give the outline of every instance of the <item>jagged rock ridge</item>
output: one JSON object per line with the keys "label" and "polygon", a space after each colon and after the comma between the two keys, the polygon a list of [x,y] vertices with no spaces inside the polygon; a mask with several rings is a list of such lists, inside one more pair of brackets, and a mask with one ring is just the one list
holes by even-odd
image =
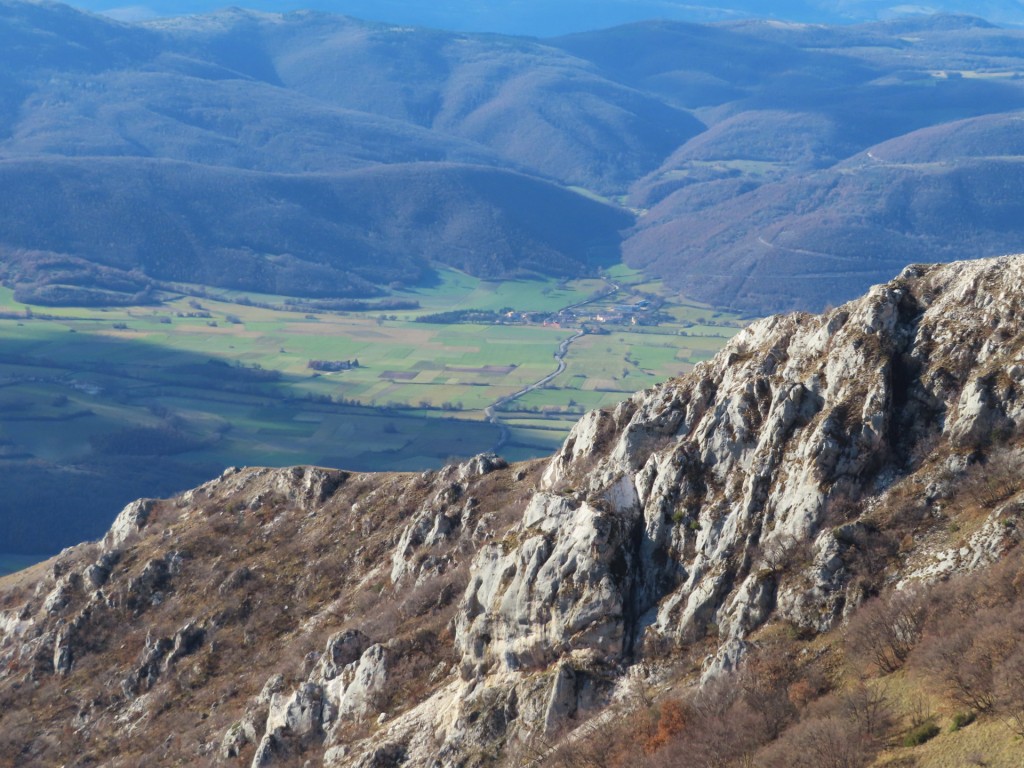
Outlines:
{"label": "jagged rock ridge", "polygon": [[[1016,529],[1001,523],[1012,501],[998,505],[962,547],[935,535],[959,472],[1017,434],[1024,406],[1021,320],[1024,316],[1024,256],[940,266],[913,266],[860,299],[824,314],[769,317],[744,330],[717,357],[682,378],[636,395],[613,410],[586,414],[551,460],[513,467],[488,455],[424,475],[357,475],[325,469],[235,470],[173,501],[135,503],[124,510],[103,542],[66,551],[47,569],[3,582],[0,622],[0,723],[22,764],[49,764],[74,748],[110,765],[130,765],[140,753],[264,767],[315,758],[327,765],[492,765],[536,733],[557,734],[600,713],[619,696],[628,680],[704,660],[693,683],[722,674],[741,662],[752,634],[767,622],[786,621],[815,633],[834,627],[879,583],[931,578],[994,561],[1012,542]],[[882,510],[907,498],[922,510],[912,545],[863,571],[856,557]],[[41,724],[31,737],[18,730],[21,714]],[[71,719],[74,738],[51,739]],[[131,741],[102,742],[127,728]]]}

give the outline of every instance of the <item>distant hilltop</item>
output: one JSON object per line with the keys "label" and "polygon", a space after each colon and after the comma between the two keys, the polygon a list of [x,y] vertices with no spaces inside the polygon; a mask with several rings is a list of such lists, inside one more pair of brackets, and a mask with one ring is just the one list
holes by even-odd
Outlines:
{"label": "distant hilltop", "polygon": [[[244,6],[256,10],[278,12],[308,9],[341,14],[392,23],[463,31],[540,36],[544,37],[584,31],[653,19],[702,23],[730,21],[747,18],[769,18],[784,21],[823,24],[849,24],[934,14],[985,14],[991,21],[1006,25],[1023,25],[1024,17],[1020,4],[1011,0],[989,0],[983,7],[961,0],[937,0],[924,5],[878,3],[867,0],[783,0],[777,3],[758,0],[733,0],[727,3],[667,3],[648,0],[560,0],[556,3],[527,0],[514,3],[487,4],[465,0],[440,4],[428,4],[411,0],[390,0],[386,2],[363,0],[250,0]],[[117,8],[96,0],[81,0],[73,5],[124,21],[139,21],[156,17],[213,12],[223,7],[214,0],[153,0]]]}

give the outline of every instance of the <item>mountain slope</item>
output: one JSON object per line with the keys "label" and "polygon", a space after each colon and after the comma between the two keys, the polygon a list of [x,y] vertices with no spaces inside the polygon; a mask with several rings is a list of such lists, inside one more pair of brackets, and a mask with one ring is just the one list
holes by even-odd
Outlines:
{"label": "mountain slope", "polygon": [[623,249],[627,262],[665,275],[667,280],[687,293],[741,307],[780,306],[812,306],[823,297],[860,289],[873,282],[879,271],[893,271],[923,251],[938,259],[950,259],[965,251],[974,254],[999,253],[1020,241],[1021,202],[1018,194],[1024,169],[1016,159],[968,159],[938,164],[908,164],[876,162],[866,153],[862,162],[751,187],[739,179],[717,181],[722,194],[716,199],[704,188],[684,187],[657,205]]}
{"label": "mountain slope", "polygon": [[[846,81],[833,73],[820,79],[799,68],[789,72],[789,85],[748,87],[737,97],[725,94],[699,113],[710,128],[685,144],[631,189],[633,204],[648,209],[623,247],[626,263],[656,272],[672,284],[709,302],[749,308],[815,308],[861,291],[907,261],[990,255],[1021,250],[1022,234],[1015,224],[1019,166],[1012,125],[1021,102],[1019,48],[1009,42],[1019,33],[996,29],[977,19],[958,17],[844,28],[753,22],[727,25],[727,29],[771,46],[784,46],[845,61]],[[661,61],[653,71],[668,71]]]}
{"label": "mountain slope", "polygon": [[144,70],[70,74],[36,89],[0,146],[3,156],[27,158],[99,156],[157,158],[252,170],[294,173],[348,170],[380,164],[420,161],[457,161],[498,166],[509,164],[483,147],[392,119],[341,108],[260,81],[239,78],[229,71],[191,72],[199,62],[161,59],[161,71]]}
{"label": "mountain slope", "polygon": [[655,167],[662,154],[701,131],[702,124],[689,114],[595,72],[588,63],[530,39],[466,35],[377,24],[319,14],[302,13],[276,17],[233,11],[204,18],[153,23],[175,47],[311,97],[317,101],[422,126],[443,135],[471,140],[498,153],[506,162],[566,183],[586,186],[603,193],[619,192],[638,174]]}
{"label": "mountain slope", "polygon": [[710,684],[771,646],[771,629],[807,638],[830,630],[888,584],[933,579],[995,563],[1016,548],[1022,489],[1018,481],[976,497],[982,479],[1017,449],[1022,415],[1021,319],[1024,315],[1024,256],[906,269],[898,278],[827,314],[775,316],[751,325],[713,360],[612,410],[587,414],[551,460],[510,467],[492,456],[421,475],[362,475],[313,468],[228,470],[222,477],[171,501],[142,501],[125,508],[103,542],[70,549],[48,565],[0,581],[0,686],[7,764],[56,764],[73,756],[114,766],[149,758],[282,766],[313,758],[331,765],[493,765],[518,753],[555,761],[559,736],[594,717],[576,736],[600,743],[636,686]]}
{"label": "mountain slope", "polygon": [[[451,2],[436,6],[426,6],[406,0],[335,0],[331,2],[273,2],[253,0],[248,7],[274,11],[312,7],[399,24],[412,24],[441,28],[544,36],[622,24],[650,18],[666,18],[695,22],[713,22],[747,17],[784,19],[819,24],[847,23],[938,12],[980,14],[999,23],[1018,26],[1024,23],[1018,3],[1013,0],[989,0],[967,3],[962,0],[944,0],[924,6],[878,2],[874,0],[790,0],[781,3],[762,0],[739,0],[711,5],[668,4],[654,0],[564,0],[555,7],[538,1],[483,5],[473,2]],[[79,0],[78,6],[126,17],[143,17],[150,13],[169,15],[210,12],[220,7],[217,3],[206,0],[170,3],[164,0],[112,10],[96,0]]]}
{"label": "mountain slope", "polygon": [[[617,260],[617,231],[631,223],[627,213],[533,178],[486,167],[427,164],[377,166],[342,174],[265,174],[166,161],[92,158],[79,160],[0,162],[0,178],[13,203],[0,212],[5,278],[39,300],[63,279],[61,274],[35,270],[36,261],[54,253],[127,272],[138,270],[157,280],[195,282],[243,290],[313,296],[366,296],[380,291],[374,284],[420,281],[437,261],[495,279],[528,272],[565,275],[577,274]],[[80,288],[103,287],[94,271],[83,272]]]}
{"label": "mountain slope", "polygon": [[[701,124],[650,99],[587,73],[586,65],[530,41],[487,42],[425,32],[408,35],[431,56],[447,55],[467,72],[443,85],[455,100],[489,65],[489,50],[510,49],[511,76],[504,65],[485,77],[487,91],[508,91],[502,99],[474,97],[481,130],[463,130],[466,114],[440,128],[405,111],[391,117],[382,73],[396,66],[387,27],[316,14],[276,16],[234,11],[147,27],[114,23],[60,6],[5,2],[0,9],[0,34],[6,46],[0,120],[0,151],[7,200],[0,244],[23,264],[4,259],[8,281],[41,283],[43,290],[23,294],[72,300],[87,293],[66,290],[33,260],[32,253],[55,253],[68,260],[142,272],[146,278],[191,280],[263,291],[316,295],[368,295],[395,281],[415,282],[431,272],[433,261],[455,265],[479,276],[500,277],[525,271],[561,275],[586,273],[617,256],[618,231],[631,223],[630,215],[554,187],[550,180],[604,183],[605,175],[629,171],[630,161],[601,165],[596,156],[634,157],[641,150],[652,168],[659,153],[641,146],[661,130],[666,148],[696,132]],[[553,85],[559,89],[573,77],[586,77],[578,99],[561,103],[566,126],[505,138],[522,143],[522,154],[555,153],[535,161],[532,179],[519,174],[530,165],[492,135],[504,131],[512,108],[525,121],[525,106],[545,85],[506,85],[513,74],[527,84],[553,58],[560,60]],[[583,149],[583,137],[567,146],[564,130],[594,125],[593,148]],[[355,88],[336,89],[339,70],[350,82],[368,86],[366,104]],[[94,288],[112,288],[140,277],[121,274]],[[392,92],[409,92],[409,78],[396,71]],[[363,50],[358,41],[383,39],[384,50]],[[673,123],[654,127],[654,110]]]}
{"label": "mountain slope", "polygon": [[[455,254],[460,267],[483,276],[509,274],[511,260],[557,275],[591,272],[622,241],[625,260],[710,303],[752,311],[819,307],[851,298],[907,261],[988,256],[1021,250],[1023,235],[1015,205],[1018,170],[1012,120],[1024,107],[1022,34],[967,16],[939,16],[837,27],[749,20],[712,25],[654,21],[543,40],[394,26],[310,11],[278,14],[231,9],[203,16],[124,24],[53,5],[4,0],[0,7],[0,160],[34,208],[0,230],[0,242],[8,251],[57,253],[80,264],[117,262],[144,274],[115,274],[108,283],[137,285],[175,273],[224,285],[230,270],[251,290],[313,290],[314,280],[284,276],[295,263],[331,264],[315,281],[335,284],[334,293],[372,293],[428,274],[436,254]],[[116,210],[149,212],[119,234],[96,201],[120,196],[111,184],[133,192]],[[575,198],[544,186],[580,187],[628,207],[630,214],[597,205],[583,215]],[[356,199],[336,200],[336,183],[358,194],[354,178],[375,178],[372,210]],[[466,184],[452,166],[492,169],[487,185]],[[157,257],[138,231],[143,220],[159,228],[147,240],[167,239],[168,251]],[[6,273],[46,284],[44,268],[6,268]],[[261,223],[248,233],[253,211],[268,212],[280,235]],[[419,212],[391,225],[383,211],[412,207]],[[71,300],[97,294],[65,291],[56,281],[48,296]],[[542,206],[518,186],[525,175],[534,181]],[[48,226],[77,211],[98,218]],[[437,206],[419,195],[429,174]],[[562,217],[566,237],[554,234],[550,221]],[[48,178],[49,193],[24,179]],[[82,169],[96,159],[95,183]],[[133,301],[134,290],[111,300]],[[865,162],[867,151],[887,162]]]}

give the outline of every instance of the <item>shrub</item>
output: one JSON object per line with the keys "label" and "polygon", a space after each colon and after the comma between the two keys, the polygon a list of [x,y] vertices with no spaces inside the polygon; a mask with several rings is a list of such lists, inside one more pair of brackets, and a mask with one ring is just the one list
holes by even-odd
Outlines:
{"label": "shrub", "polygon": [[668,699],[661,704],[657,711],[657,723],[652,733],[648,733],[641,744],[645,754],[652,754],[666,745],[678,734],[682,732],[686,725],[687,715],[684,705],[680,701],[673,699]]}
{"label": "shrub", "polygon": [[857,725],[862,741],[874,743],[879,746],[889,737],[895,722],[895,714],[885,689],[858,684],[838,697],[840,714],[847,720]]}
{"label": "shrub", "polygon": [[862,737],[854,721],[834,716],[811,717],[798,723],[759,755],[758,765],[768,768],[863,768],[871,763],[875,752]]}
{"label": "shrub", "polygon": [[905,737],[902,744],[906,747],[913,747],[923,744],[936,736],[940,733],[939,727],[933,722],[929,721],[921,724],[911,729]]}
{"label": "shrub", "polygon": [[997,611],[985,611],[978,614],[975,625],[961,626],[953,619],[943,621],[930,641],[922,650],[921,665],[945,685],[949,694],[958,704],[980,712],[987,711],[993,707],[995,692],[995,671],[1002,657],[1007,656],[1008,644],[1014,640],[998,622]]}
{"label": "shrub", "polygon": [[969,467],[961,484],[961,497],[979,503],[983,508],[990,509],[1019,492],[1024,486],[1024,476],[1020,472],[1021,454],[1013,449],[1003,448],[992,452],[983,463],[979,462]]}
{"label": "shrub", "polygon": [[884,674],[894,672],[902,666],[919,639],[926,616],[926,602],[922,594],[912,590],[904,590],[866,603],[852,618],[845,633],[846,646],[851,654],[873,664]]}
{"label": "shrub", "polygon": [[1004,722],[1019,736],[1024,737],[1024,650],[1018,649],[1009,655],[998,667],[996,671],[995,687],[996,706]]}
{"label": "shrub", "polygon": [[959,712],[954,715],[951,722],[950,731],[954,732],[974,722],[976,716],[974,712],[969,711],[967,712]]}

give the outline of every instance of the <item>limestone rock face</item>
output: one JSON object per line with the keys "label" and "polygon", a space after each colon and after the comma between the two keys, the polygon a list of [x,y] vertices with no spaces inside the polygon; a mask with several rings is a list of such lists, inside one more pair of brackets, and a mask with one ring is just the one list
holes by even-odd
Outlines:
{"label": "limestone rock face", "polygon": [[[866,297],[820,316],[794,315],[768,318],[744,329],[719,355],[684,378],[639,394],[611,411],[586,414],[548,465],[522,520],[504,539],[480,548],[455,627],[464,678],[545,667],[571,651],[592,650],[621,661],[636,658],[639,648],[664,642],[684,643],[717,632],[723,651],[708,662],[711,672],[735,667],[749,632],[777,614],[819,632],[832,627],[856,596],[846,594],[843,533],[831,530],[841,511],[879,497],[938,441],[964,454],[1018,427],[1022,413],[1021,318],[1024,311],[1024,261],[1018,257],[954,265],[911,267],[890,284],[875,287]],[[963,555],[956,562],[979,564],[985,557]],[[807,563],[805,568],[780,567],[795,559]]]}
{"label": "limestone rock face", "polygon": [[[265,768],[294,753],[297,746],[313,737],[326,737],[325,744],[330,745],[336,742],[334,735],[341,724],[367,718],[376,712],[377,702],[387,690],[390,651],[381,644],[369,644],[369,639],[358,630],[347,630],[331,636],[310,678],[288,693],[282,677],[274,677],[268,681],[252,712],[265,711],[265,727],[252,763],[253,768]],[[250,717],[236,724],[225,734],[221,748],[223,753],[239,754],[245,745],[253,741]]]}
{"label": "limestone rock face", "polygon": [[466,493],[469,483],[508,466],[507,462],[493,454],[481,454],[462,464],[445,467],[434,480],[437,490],[429,496],[405,527],[391,557],[391,583],[400,588],[442,573],[451,563],[451,558],[439,557],[435,552],[444,550],[446,546],[458,542],[471,546],[486,529],[488,521],[478,510],[478,499]]}
{"label": "limestone rock face", "polygon": [[109,551],[117,550],[133,535],[141,531],[147,523],[155,502],[151,499],[139,499],[129,504],[120,512],[103,540],[104,547]]}
{"label": "limestone rock face", "polygon": [[376,699],[384,693],[387,684],[389,652],[382,644],[375,644],[366,650],[359,659],[344,670],[342,674],[330,681],[325,688],[335,717],[346,718],[366,717],[374,712]]}
{"label": "limestone rock face", "polygon": [[475,560],[472,577],[457,618],[457,641],[463,656],[464,674],[468,677],[493,670],[510,671],[548,666],[564,649],[592,647],[614,657],[623,655],[627,613],[630,609],[628,579],[632,563],[624,559],[633,535],[633,520],[614,511],[603,511],[587,503],[539,492],[529,506],[520,525],[506,540],[484,547]]}
{"label": "limestone rock face", "polygon": [[286,751],[288,740],[297,740],[320,731],[323,718],[323,689],[311,683],[305,683],[290,695],[275,692],[270,699],[265,735],[258,748],[252,764],[254,768],[270,765],[274,762],[274,755]]}
{"label": "limestone rock face", "polygon": [[341,675],[348,666],[358,661],[367,647],[372,644],[369,638],[358,630],[350,629],[335,634],[330,637],[313,678],[322,684],[327,683]]}

